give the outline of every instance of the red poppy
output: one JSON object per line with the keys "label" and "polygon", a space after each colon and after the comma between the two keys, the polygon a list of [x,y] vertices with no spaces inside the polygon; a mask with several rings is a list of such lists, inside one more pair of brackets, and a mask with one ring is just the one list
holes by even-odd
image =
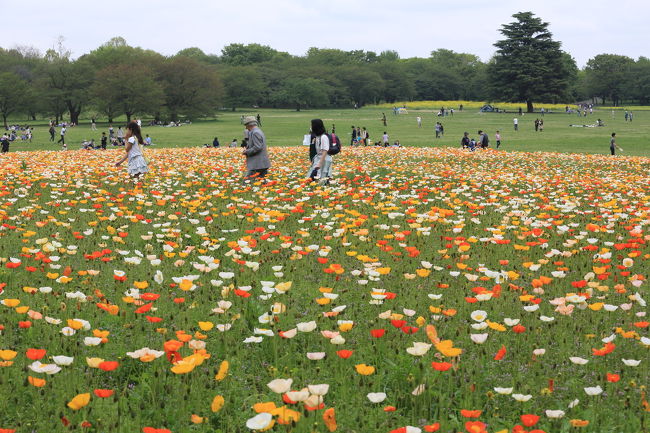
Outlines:
{"label": "red poppy", "polygon": [[135,312],[137,314],[141,314],[149,311],[153,307],[153,303],[148,303],[150,304],[145,304],[136,309]]}
{"label": "red poppy", "polygon": [[424,430],[429,433],[432,433],[438,431],[440,428],[440,423],[433,423],[435,424],[427,425],[423,426]]}
{"label": "red poppy", "polygon": [[112,371],[118,368],[119,367],[119,363],[115,361],[104,361],[98,365],[98,368],[104,371]]}
{"label": "red poppy", "polygon": [[505,356],[507,351],[505,346],[503,344],[497,353],[494,357],[494,360],[502,360]]}
{"label": "red poppy", "polygon": [[371,336],[375,338],[379,338],[383,337],[386,331],[384,330],[386,329],[372,329],[371,331],[370,329]]}
{"label": "red poppy", "polygon": [[252,295],[248,292],[243,290],[237,289],[235,289],[234,293],[238,296],[245,298],[247,298],[251,296]]}
{"label": "red poppy", "polygon": [[114,391],[110,389],[95,389],[93,392],[97,397],[102,398],[107,398],[113,395]]}
{"label": "red poppy", "polygon": [[34,361],[42,359],[46,354],[46,350],[44,349],[33,349],[31,348],[27,350],[26,355],[30,360],[34,360]]}
{"label": "red poppy", "polygon": [[82,428],[88,428],[92,427],[92,424],[88,421],[86,420],[82,422],[81,425]]}
{"label": "red poppy", "polygon": [[180,304],[185,302],[185,298],[179,297],[181,298],[174,298],[173,302],[177,304]]}
{"label": "red poppy", "polygon": [[522,333],[526,331],[526,328],[523,326],[518,324],[512,328],[513,332],[518,333],[516,334]]}
{"label": "red poppy", "polygon": [[16,429],[0,429],[0,433],[15,433],[16,431]]}
{"label": "red poppy", "polygon": [[402,328],[406,323],[406,321],[404,320],[391,320],[391,324],[396,328]]}
{"label": "red poppy", "polygon": [[604,356],[612,352],[613,352],[616,347],[616,345],[610,342],[611,343],[606,343],[604,347],[599,349],[592,349],[592,351],[593,355],[598,356]]}
{"label": "red poppy", "polygon": [[305,410],[310,411],[315,411],[324,409],[325,406],[324,403],[319,404],[321,405],[315,406],[310,406],[304,405]]}
{"label": "red poppy", "polygon": [[465,423],[466,432],[471,433],[487,433],[486,426],[485,424],[479,421],[469,421]]}
{"label": "red poppy", "polygon": [[482,411],[480,410],[468,410],[462,409],[460,412],[463,417],[468,418],[477,418],[481,415]]}
{"label": "red poppy", "polygon": [[417,332],[418,332],[419,328],[417,327],[405,326],[399,329],[406,334],[413,334]]}
{"label": "red poppy", "polygon": [[432,362],[431,365],[434,370],[443,372],[449,370],[452,366],[452,364],[448,362]]}
{"label": "red poppy", "polygon": [[336,352],[336,353],[339,357],[343,359],[347,359],[351,357],[354,351],[350,350],[343,349]]}
{"label": "red poppy", "polygon": [[141,299],[147,301],[153,301],[157,300],[160,296],[160,294],[150,293],[144,293],[141,295]]}
{"label": "red poppy", "polygon": [[285,392],[282,397],[284,403],[287,404],[297,404],[298,402],[291,400]]}
{"label": "red poppy", "polygon": [[396,411],[396,407],[392,406],[387,406],[383,408],[384,412],[392,412]]}
{"label": "red poppy", "polygon": [[30,328],[32,324],[31,321],[19,321],[18,324],[20,329],[26,329]]}
{"label": "red poppy", "polygon": [[147,320],[152,323],[158,323],[162,321],[163,319],[159,317],[151,316],[146,316]]}
{"label": "red poppy", "polygon": [[144,427],[142,430],[143,433],[172,433],[171,430],[163,428]]}
{"label": "red poppy", "polygon": [[607,373],[606,378],[608,382],[615,383],[619,381],[620,380],[620,376],[619,374],[615,374]]}
{"label": "red poppy", "polygon": [[533,426],[539,421],[540,417],[536,415],[532,414],[525,414],[520,416],[520,418],[524,426],[528,427],[532,427]]}

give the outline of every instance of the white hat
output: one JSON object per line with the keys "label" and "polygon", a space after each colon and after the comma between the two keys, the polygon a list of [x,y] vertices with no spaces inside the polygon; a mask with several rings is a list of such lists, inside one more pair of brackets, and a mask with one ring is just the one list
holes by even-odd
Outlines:
{"label": "white hat", "polygon": [[257,119],[253,116],[248,116],[243,119],[244,126],[245,125],[253,124],[257,125]]}

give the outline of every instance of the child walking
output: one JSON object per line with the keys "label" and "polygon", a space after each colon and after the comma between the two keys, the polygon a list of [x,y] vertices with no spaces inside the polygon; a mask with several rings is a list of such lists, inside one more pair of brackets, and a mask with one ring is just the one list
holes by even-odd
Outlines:
{"label": "child walking", "polygon": [[145,144],[142,136],[140,127],[135,121],[131,121],[127,126],[125,137],[126,141],[126,155],[114,164],[116,167],[120,166],[124,161],[128,159],[128,172],[131,177],[135,179],[139,178],[140,176],[149,171],[146,160],[144,158],[140,146]]}

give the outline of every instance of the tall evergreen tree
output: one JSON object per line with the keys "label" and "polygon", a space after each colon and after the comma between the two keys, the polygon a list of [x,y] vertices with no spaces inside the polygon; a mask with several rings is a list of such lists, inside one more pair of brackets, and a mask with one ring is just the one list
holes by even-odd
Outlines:
{"label": "tall evergreen tree", "polygon": [[505,39],[498,41],[493,45],[498,49],[490,65],[488,74],[495,99],[514,102],[523,101],[527,102],[527,112],[533,112],[533,101],[546,102],[555,101],[562,98],[566,93],[571,79],[571,74],[563,57],[560,42],[554,41],[551,32],[547,29],[549,24],[534,16],[533,12],[520,12],[512,16],[517,20],[509,24],[504,24],[500,30]]}

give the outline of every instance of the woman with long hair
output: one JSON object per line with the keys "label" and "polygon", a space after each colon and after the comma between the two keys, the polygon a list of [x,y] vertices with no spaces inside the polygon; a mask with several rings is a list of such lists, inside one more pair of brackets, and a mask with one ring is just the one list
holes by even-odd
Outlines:
{"label": "woman with long hair", "polygon": [[312,159],[310,171],[308,175],[313,181],[320,177],[322,183],[328,184],[331,178],[332,156],[328,154],[330,147],[330,141],[325,129],[322,119],[313,119],[311,122],[311,132],[313,137],[312,142],[316,152]]}
{"label": "woman with long hair", "polygon": [[128,159],[128,165],[127,167],[129,175],[133,178],[138,178],[145,173],[149,171],[147,163],[139,146],[144,145],[144,141],[142,137],[141,129],[137,122],[131,121],[127,126],[125,137],[126,141],[126,155],[114,164],[118,168],[124,161]]}

